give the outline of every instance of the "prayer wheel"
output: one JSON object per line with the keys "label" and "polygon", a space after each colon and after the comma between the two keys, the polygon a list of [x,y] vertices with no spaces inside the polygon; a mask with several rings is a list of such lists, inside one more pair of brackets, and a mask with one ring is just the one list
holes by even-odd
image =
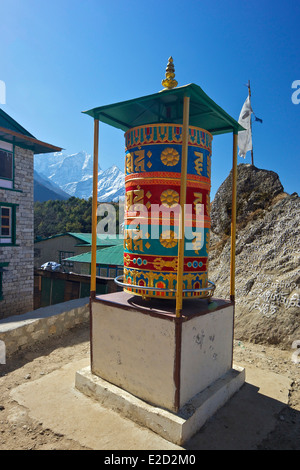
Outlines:
{"label": "prayer wheel", "polygon": [[246,130],[207,95],[199,86],[192,83],[177,88],[173,58],[169,57],[165,77],[161,83],[164,89],[156,93],[113,104],[97,107],[84,112],[94,118],[94,146],[91,275],[91,298],[96,298],[97,213],[99,121],[124,131],[126,140],[126,162],[125,181],[126,203],[124,226],[124,275],[116,277],[115,283],[128,292],[146,297],[176,298],[176,317],[180,317],[183,297],[205,298],[213,296],[215,284],[208,280],[208,257],[210,230],[210,179],[212,135],[233,133],[232,200],[230,266],[230,299],[234,301],[235,295],[236,192],[238,132]]}
{"label": "prayer wheel", "polygon": [[[178,261],[178,247],[180,208],[181,169],[183,125],[163,123],[161,124],[151,124],[130,128],[125,134],[125,192],[126,196],[124,236],[124,290],[128,292],[146,297],[175,298],[176,292]],[[203,298],[209,297],[208,262],[210,227],[211,150],[212,136],[208,131],[195,127],[189,127],[188,140],[187,181],[185,215],[185,238],[183,276],[183,297]]]}

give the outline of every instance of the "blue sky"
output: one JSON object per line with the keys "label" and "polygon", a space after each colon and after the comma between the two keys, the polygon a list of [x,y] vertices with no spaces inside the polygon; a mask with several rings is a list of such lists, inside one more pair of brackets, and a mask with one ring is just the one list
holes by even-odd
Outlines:
{"label": "blue sky", "polygon": [[[159,91],[169,56],[173,56],[179,86],[194,82],[232,116],[237,119],[248,92],[245,85],[250,79],[252,91],[252,106],[255,113],[264,123],[253,123],[254,163],[257,167],[277,172],[286,192],[299,191],[300,104],[296,105],[291,101],[293,81],[300,80],[299,40],[300,36],[300,0],[252,0],[247,2],[239,0],[167,0],[163,1],[127,0],[0,0],[1,16],[0,41],[1,46],[0,79],[6,83],[6,103],[0,106],[39,139],[64,148],[68,154],[84,150],[92,154],[93,142],[93,119],[80,112],[94,107],[134,98]],[[114,164],[124,170],[124,132],[100,123],[100,164],[103,170]],[[230,171],[232,164],[232,135],[214,137],[212,161],[212,196]],[[250,163],[250,152],[245,160],[239,157],[239,163]]]}

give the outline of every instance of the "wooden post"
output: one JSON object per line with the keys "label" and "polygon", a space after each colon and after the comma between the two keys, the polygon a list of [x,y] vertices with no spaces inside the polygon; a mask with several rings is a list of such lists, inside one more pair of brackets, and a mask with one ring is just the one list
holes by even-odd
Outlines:
{"label": "wooden post", "polygon": [[98,181],[98,157],[99,135],[99,120],[95,119],[94,122],[94,143],[93,166],[93,187],[92,210],[92,238],[91,261],[91,281],[90,292],[91,298],[94,298],[96,294],[96,262],[97,240],[97,211]]}
{"label": "wooden post", "polygon": [[233,302],[235,299],[235,256],[236,234],[236,208],[237,186],[237,158],[238,136],[238,132],[234,130],[233,137],[233,156],[232,179],[232,200],[231,223],[231,249],[230,272],[230,298]]}
{"label": "wooden post", "polygon": [[186,199],[187,177],[187,167],[188,145],[189,121],[189,113],[190,97],[185,96],[183,106],[183,120],[182,143],[181,177],[180,200],[180,206],[181,206],[179,222],[178,258],[177,282],[176,299],[176,317],[180,317],[182,308],[183,284],[184,255],[185,235],[185,209]]}

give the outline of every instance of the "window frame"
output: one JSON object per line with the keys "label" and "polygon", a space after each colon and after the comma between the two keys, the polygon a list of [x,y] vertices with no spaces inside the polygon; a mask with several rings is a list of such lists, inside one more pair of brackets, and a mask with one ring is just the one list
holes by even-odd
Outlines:
{"label": "window frame", "polygon": [[59,250],[59,264],[60,264],[65,267],[72,268],[74,268],[74,262],[72,261],[64,261],[65,258],[67,258],[71,257],[75,255],[75,251]]}
{"label": "window frame", "polygon": [[4,141],[0,140],[0,152],[6,152],[6,153],[11,155],[11,173],[12,177],[10,178],[5,177],[0,175],[0,188],[7,189],[14,189],[15,166],[14,164],[15,156],[15,145],[8,143]]}
{"label": "window frame", "polygon": [[[15,246],[16,244],[16,207],[19,205],[0,201],[0,247],[7,246]],[[10,210],[10,235],[2,235],[1,231],[2,223],[2,208],[6,209],[7,208],[11,209]]]}
{"label": "window frame", "polygon": [[[1,204],[0,209],[0,237],[3,238],[7,238],[11,239],[12,233],[12,208],[9,206],[2,206]],[[3,218],[8,219],[8,225],[4,225],[4,222],[2,225],[2,219],[5,219]],[[2,233],[2,230],[5,230],[8,229],[8,234]],[[4,210],[8,211],[8,215],[4,214],[3,215]]]}

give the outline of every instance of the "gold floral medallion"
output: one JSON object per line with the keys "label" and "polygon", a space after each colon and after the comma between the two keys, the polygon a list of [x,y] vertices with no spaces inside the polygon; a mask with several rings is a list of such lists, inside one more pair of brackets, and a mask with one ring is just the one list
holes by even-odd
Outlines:
{"label": "gold floral medallion", "polygon": [[164,149],[161,154],[161,160],[164,165],[169,166],[173,166],[177,164],[180,158],[179,154],[176,149],[175,149],[171,147],[168,147]]}
{"label": "gold floral medallion", "polygon": [[177,245],[177,241],[175,232],[170,230],[165,230],[167,231],[162,232],[160,236],[160,244],[166,248],[172,248],[176,246]]}
{"label": "gold floral medallion", "polygon": [[162,204],[165,206],[170,208],[176,206],[179,202],[179,194],[175,191],[171,189],[167,189],[161,193],[160,199]]}

